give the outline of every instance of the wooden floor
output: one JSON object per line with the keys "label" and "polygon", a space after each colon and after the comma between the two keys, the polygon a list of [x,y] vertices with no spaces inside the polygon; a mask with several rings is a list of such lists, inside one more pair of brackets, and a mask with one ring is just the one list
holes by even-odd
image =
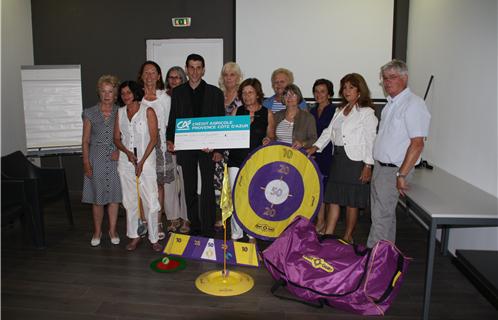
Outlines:
{"label": "wooden floor", "polygon": [[[205,295],[196,289],[194,283],[197,276],[208,270],[220,269],[219,265],[187,260],[187,269],[173,274],[159,274],[149,269],[150,262],[160,256],[144,243],[134,252],[125,252],[125,240],[118,246],[112,246],[107,236],[100,247],[94,248],[90,247],[91,214],[89,206],[82,205],[76,198],[73,203],[75,228],[69,227],[61,204],[53,205],[46,213],[46,229],[49,247],[45,250],[34,249],[19,223],[2,229],[2,240],[1,319],[10,319],[194,319],[198,320],[253,319],[303,320],[324,319],[344,320],[368,318],[330,308],[318,309],[272,297],[270,290],[273,281],[265,268],[233,268],[250,274],[255,279],[255,287],[248,293],[235,297],[216,297]],[[436,257],[430,319],[470,319],[474,320],[497,319],[498,312],[453,265],[449,257]],[[414,258],[399,294],[384,319],[420,319],[421,315],[426,251],[426,231],[415,221],[400,210],[398,214],[398,246],[405,254]],[[357,242],[364,243],[368,234],[369,216],[364,214],[360,219],[355,238]],[[125,233],[125,216],[119,216],[119,229],[123,240]]]}

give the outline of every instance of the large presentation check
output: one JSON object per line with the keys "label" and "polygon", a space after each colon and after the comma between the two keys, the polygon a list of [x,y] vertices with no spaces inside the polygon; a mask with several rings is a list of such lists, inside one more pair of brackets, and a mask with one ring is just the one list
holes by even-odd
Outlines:
{"label": "large presentation check", "polygon": [[250,115],[245,116],[233,116],[211,117],[185,118],[180,118],[176,120],[175,135],[175,150],[188,150],[215,149],[249,148],[250,144],[249,140],[250,128]]}

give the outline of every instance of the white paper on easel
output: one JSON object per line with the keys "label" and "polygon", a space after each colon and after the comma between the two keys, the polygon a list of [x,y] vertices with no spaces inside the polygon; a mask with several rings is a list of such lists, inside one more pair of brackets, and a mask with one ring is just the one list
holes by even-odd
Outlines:
{"label": "white paper on easel", "polygon": [[21,71],[26,137],[28,149],[60,148],[58,149],[77,147],[81,145],[82,125],[82,117],[81,65],[51,65],[49,66],[22,66]]}

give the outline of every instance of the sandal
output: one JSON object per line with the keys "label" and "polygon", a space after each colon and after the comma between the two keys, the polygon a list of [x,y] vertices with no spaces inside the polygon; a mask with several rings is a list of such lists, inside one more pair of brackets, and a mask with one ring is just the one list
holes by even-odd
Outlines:
{"label": "sandal", "polygon": [[153,242],[152,247],[151,245],[153,251],[158,252],[162,251],[162,247],[160,243],[158,242],[154,243]]}
{"label": "sandal", "polygon": [[223,222],[221,220],[217,220],[219,221],[216,221],[214,225],[215,229],[219,229],[223,228]]}
{"label": "sandal", "polygon": [[347,239],[343,238],[344,241],[352,245],[354,244],[354,239],[352,238],[349,240],[345,240]]}
{"label": "sandal", "polygon": [[320,235],[324,235],[325,225],[317,226],[319,225],[315,226],[316,233]]}
{"label": "sandal", "polygon": [[140,237],[132,240],[126,245],[126,250],[129,251],[134,251],[137,247],[140,242]]}
{"label": "sandal", "polygon": [[190,231],[190,222],[186,220],[185,219],[182,223],[181,228],[180,226],[179,232],[183,234],[188,234]]}
{"label": "sandal", "polygon": [[166,236],[164,231],[163,228],[163,224],[164,223],[160,222],[158,224],[158,238],[159,240],[163,240],[165,237]]}
{"label": "sandal", "polygon": [[175,233],[177,230],[182,224],[181,218],[179,218],[175,220],[168,220],[168,224],[167,231]]}

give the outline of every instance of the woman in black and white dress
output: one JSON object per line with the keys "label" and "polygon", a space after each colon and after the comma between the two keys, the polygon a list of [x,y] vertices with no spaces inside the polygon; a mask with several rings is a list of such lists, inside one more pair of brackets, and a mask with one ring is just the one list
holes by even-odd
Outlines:
{"label": "woman in black and white dress", "polygon": [[100,245],[102,233],[102,225],[104,214],[104,207],[107,207],[109,222],[109,236],[111,243],[116,245],[121,242],[116,230],[119,206],[122,199],[121,187],[117,169],[117,162],[119,153],[113,142],[113,136],[114,124],[118,109],[116,104],[117,90],[119,83],[117,77],[110,75],[102,75],[97,82],[97,91],[100,101],[97,105],[83,110],[83,125],[82,148],[84,178],[82,202],[92,204],[92,211],[94,228],[90,246],[96,246]]}

